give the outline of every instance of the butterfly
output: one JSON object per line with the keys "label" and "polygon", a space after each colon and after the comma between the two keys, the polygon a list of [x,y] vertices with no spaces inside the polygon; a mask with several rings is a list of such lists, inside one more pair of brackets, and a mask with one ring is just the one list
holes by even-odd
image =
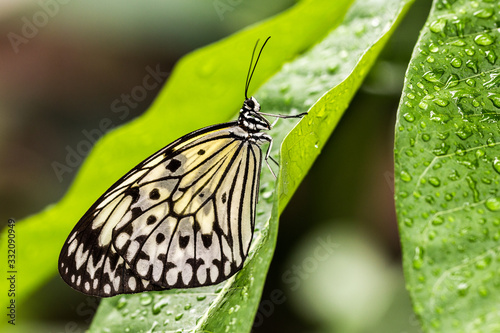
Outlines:
{"label": "butterfly", "polygon": [[[262,155],[261,145],[269,144],[264,160],[273,174],[268,159],[278,163],[270,156],[272,137],[263,132],[271,129],[279,118],[300,118],[306,113],[287,116],[262,113],[258,101],[253,97],[247,97],[250,82],[263,49],[269,38],[262,45],[254,65],[253,60],[259,41],[255,44],[245,82],[245,99],[236,121],[206,127],[188,134],[176,140],[143,161],[112,185],[90,208],[78,222],[66,240],[60,254],[58,266],[60,275],[69,286],[85,294],[102,297],[108,297],[116,295],[177,288],[191,288],[217,284],[229,278],[241,269],[248,254],[253,234],[258,197]],[[277,117],[272,125],[263,115]]]}

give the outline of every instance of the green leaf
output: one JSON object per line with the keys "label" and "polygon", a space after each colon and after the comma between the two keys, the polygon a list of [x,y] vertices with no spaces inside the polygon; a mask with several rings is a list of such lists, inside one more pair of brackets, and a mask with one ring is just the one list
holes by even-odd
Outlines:
{"label": "green leaf", "polygon": [[500,300],[498,271],[500,267],[499,247],[500,231],[500,85],[497,58],[500,53],[498,22],[498,1],[435,1],[432,11],[416,45],[408,71],[396,122],[395,159],[395,197],[403,252],[404,270],[414,307],[426,332],[491,332],[500,330],[498,307]]}

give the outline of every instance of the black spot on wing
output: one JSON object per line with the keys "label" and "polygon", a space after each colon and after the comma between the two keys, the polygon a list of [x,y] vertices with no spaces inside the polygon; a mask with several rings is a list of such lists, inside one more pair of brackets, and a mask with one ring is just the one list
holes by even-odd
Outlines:
{"label": "black spot on wing", "polygon": [[152,215],[151,215],[147,217],[146,223],[149,225],[154,224],[157,220],[156,216]]}
{"label": "black spot on wing", "polygon": [[212,242],[212,234],[202,234],[201,237],[203,244],[206,247],[204,248],[209,248],[211,246]]}
{"label": "black spot on wing", "polygon": [[156,188],[154,188],[154,189],[150,191],[149,195],[150,199],[154,200],[158,200],[160,198],[160,194],[158,189]]}
{"label": "black spot on wing", "polygon": [[172,159],[166,167],[166,169],[171,170],[169,171],[173,172],[177,171],[180,166],[181,166],[181,162],[178,160],[174,158],[175,159]]}
{"label": "black spot on wing", "polygon": [[165,239],[165,235],[162,233],[158,233],[156,237],[156,242],[157,244],[161,244]]}
{"label": "black spot on wing", "polygon": [[226,203],[227,199],[227,194],[225,191],[222,195],[221,199],[222,201],[222,203]]}
{"label": "black spot on wing", "polygon": [[179,244],[180,248],[184,249],[185,248],[186,248],[189,243],[190,237],[191,236],[179,236]]}
{"label": "black spot on wing", "polygon": [[198,155],[204,155],[205,154],[205,150],[201,149],[198,151]]}

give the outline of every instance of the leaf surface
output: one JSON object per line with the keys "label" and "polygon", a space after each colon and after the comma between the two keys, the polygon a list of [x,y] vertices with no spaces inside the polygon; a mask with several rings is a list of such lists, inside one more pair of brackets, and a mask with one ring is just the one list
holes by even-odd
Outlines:
{"label": "leaf surface", "polygon": [[458,0],[454,1],[435,1],[432,11],[416,45],[406,76],[406,80],[397,118],[395,148],[395,180],[397,213],[403,250],[404,271],[415,310],[427,332],[491,332],[500,330],[498,318],[498,305],[500,301],[498,271],[500,267],[499,255],[500,223],[500,134],[499,130],[500,108],[499,68],[497,58],[500,53],[498,22],[499,2]]}

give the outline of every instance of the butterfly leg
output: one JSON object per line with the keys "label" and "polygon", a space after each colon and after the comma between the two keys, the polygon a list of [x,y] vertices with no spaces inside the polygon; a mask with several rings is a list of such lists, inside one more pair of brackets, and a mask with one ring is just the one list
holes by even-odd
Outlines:
{"label": "butterfly leg", "polygon": [[277,118],[274,121],[270,126],[272,128],[275,126],[279,119],[284,118],[282,119],[295,118],[301,118],[308,114],[307,112],[302,113],[294,115],[286,115],[274,114],[264,113],[259,111],[260,114],[267,116],[273,117]]}
{"label": "butterfly leg", "polygon": [[293,115],[287,115],[273,114],[261,112],[260,111],[257,113],[267,116],[269,116],[277,118],[285,118],[283,119],[292,118],[301,118],[308,114],[308,112],[304,112],[299,114]]}
{"label": "butterfly leg", "polygon": [[265,133],[255,133],[253,135],[256,140],[261,143],[265,143],[265,142],[269,143],[269,145],[264,158],[265,162],[272,174],[275,178],[276,179],[277,177],[275,173],[271,167],[269,163],[269,160],[271,160],[279,166],[279,163],[271,156],[270,155],[272,147],[273,142],[272,137]]}
{"label": "butterfly leg", "polygon": [[281,117],[276,117],[276,118],[270,126],[272,127],[270,128],[274,128],[274,127],[280,118]]}

